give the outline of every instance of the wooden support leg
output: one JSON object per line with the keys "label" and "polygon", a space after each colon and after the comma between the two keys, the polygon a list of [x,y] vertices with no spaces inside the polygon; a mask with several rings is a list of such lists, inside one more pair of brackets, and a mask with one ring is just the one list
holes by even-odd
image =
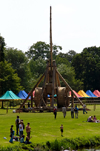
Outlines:
{"label": "wooden support leg", "polygon": [[33,92],[31,95],[31,108],[33,108]]}
{"label": "wooden support leg", "polygon": [[71,107],[74,107],[74,97],[72,92],[71,94],[71,98],[72,96],[71,103]]}
{"label": "wooden support leg", "polygon": [[40,102],[39,107],[41,106],[42,100],[46,106],[44,99],[43,101],[43,94],[45,89],[45,85],[48,77],[49,65],[49,61],[47,64],[47,68],[45,72],[44,83],[43,81],[42,92],[40,98]]}

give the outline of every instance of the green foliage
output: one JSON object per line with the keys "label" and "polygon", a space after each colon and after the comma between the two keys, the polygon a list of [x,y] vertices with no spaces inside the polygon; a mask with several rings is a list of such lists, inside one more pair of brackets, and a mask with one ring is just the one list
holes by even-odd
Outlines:
{"label": "green foliage", "polygon": [[[71,63],[74,57],[77,53],[73,50],[71,50],[67,53],[61,53],[63,52],[58,53],[57,57],[58,56],[61,58],[65,59],[70,63]],[[62,62],[61,61],[61,63],[62,63]]]}
{"label": "green foliage", "polygon": [[14,48],[9,48],[5,50],[5,58],[8,62],[12,64],[13,70],[14,68],[16,72],[20,78],[21,79],[20,84],[22,85],[26,92],[29,92],[31,87],[31,83],[32,79],[31,78],[31,74],[30,69],[28,65],[28,59],[25,55],[21,50],[13,49]]}
{"label": "green foliage", "polygon": [[61,142],[56,139],[55,141],[51,143],[51,147],[50,147],[52,150],[59,151],[61,150]]}
{"label": "green foliage", "polygon": [[83,80],[84,86],[84,91],[91,89],[92,91],[97,89],[100,90],[100,85],[99,81],[100,82],[99,78],[100,72],[99,67],[100,69],[100,47],[96,48],[98,47],[88,47],[90,48],[85,48],[82,53],[75,55],[74,59],[73,57],[72,66],[74,67],[76,75],[76,78],[81,80],[82,82]]}
{"label": "green foliage", "polygon": [[[46,42],[39,41],[38,42],[33,44],[29,49],[29,51],[25,52],[26,56],[30,59],[32,59],[37,60],[39,56],[40,57],[41,55],[42,59],[46,59],[44,60],[49,59],[50,59],[50,45],[45,43]],[[53,58],[54,60],[57,54],[58,50],[62,50],[62,47],[60,46],[53,45],[52,48],[52,52]]]}
{"label": "green foliage", "polygon": [[3,61],[4,61],[4,50],[5,42],[4,38],[0,36],[0,62]]}
{"label": "green foliage", "polygon": [[64,64],[68,66],[71,66],[69,62],[66,58],[60,57],[60,55],[57,55],[56,58],[56,64],[57,66],[61,64]]}
{"label": "green foliage", "polygon": [[32,75],[33,76],[36,78],[37,78],[42,74],[45,72],[46,68],[46,61],[41,57],[40,57],[34,61],[33,59],[30,60],[29,65]]}
{"label": "green foliage", "polygon": [[[63,77],[66,81],[71,87],[73,90],[78,91],[80,89],[82,89],[82,85],[83,83],[79,80],[75,79],[75,72],[73,67],[68,67],[68,66],[64,64],[60,64],[58,67],[58,70]],[[63,82],[62,85],[63,86],[64,86]]]}
{"label": "green foliage", "polygon": [[0,73],[3,73],[1,74],[0,75],[0,81],[2,88],[1,86],[2,92],[2,96],[7,90],[11,90],[15,93],[18,93],[20,89],[21,90],[23,88],[20,84],[21,79],[18,77],[17,73],[15,73],[15,71],[11,66],[11,64],[6,61],[2,62],[0,62]]}

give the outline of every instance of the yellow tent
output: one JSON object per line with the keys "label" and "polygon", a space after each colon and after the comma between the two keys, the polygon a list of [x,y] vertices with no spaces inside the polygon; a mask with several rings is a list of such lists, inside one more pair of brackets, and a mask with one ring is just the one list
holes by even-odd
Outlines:
{"label": "yellow tent", "polygon": [[81,90],[77,92],[79,93],[78,94],[83,97],[91,97],[89,96],[82,90]]}

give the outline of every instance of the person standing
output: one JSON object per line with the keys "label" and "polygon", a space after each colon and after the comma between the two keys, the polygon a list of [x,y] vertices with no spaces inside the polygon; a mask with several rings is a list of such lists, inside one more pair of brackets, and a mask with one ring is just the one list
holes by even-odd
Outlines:
{"label": "person standing", "polygon": [[71,107],[71,118],[74,118],[74,109],[75,108]]}
{"label": "person standing", "polygon": [[65,118],[66,114],[66,107],[62,107],[62,110],[64,118]]}
{"label": "person standing", "polygon": [[75,118],[78,118],[78,109],[76,104],[74,111],[75,109]]}
{"label": "person standing", "polygon": [[20,120],[18,115],[17,118],[15,122],[16,128],[16,135],[18,135],[19,126]]}
{"label": "person standing", "polygon": [[30,139],[30,134],[31,130],[30,123],[27,123],[26,130],[27,135]]}
{"label": "person standing", "polygon": [[21,120],[19,126],[19,130],[20,138],[21,138],[23,134],[23,122]]}

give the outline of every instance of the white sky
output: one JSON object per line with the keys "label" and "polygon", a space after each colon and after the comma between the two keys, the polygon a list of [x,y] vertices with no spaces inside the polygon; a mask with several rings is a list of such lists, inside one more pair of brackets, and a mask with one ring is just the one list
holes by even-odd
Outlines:
{"label": "white sky", "polygon": [[9,47],[17,48],[18,50],[22,50],[23,52],[28,51],[29,47],[34,43],[38,41],[43,41],[47,43],[49,43],[50,39],[50,32],[49,34],[50,26],[50,6],[52,6],[52,38],[53,44],[62,46],[63,49],[62,52],[66,53],[70,50],[74,50],[78,53],[82,52],[82,51],[85,47],[89,47],[94,46],[99,47],[100,45],[100,0],[0,0],[0,33],[5,39],[6,45]]}

